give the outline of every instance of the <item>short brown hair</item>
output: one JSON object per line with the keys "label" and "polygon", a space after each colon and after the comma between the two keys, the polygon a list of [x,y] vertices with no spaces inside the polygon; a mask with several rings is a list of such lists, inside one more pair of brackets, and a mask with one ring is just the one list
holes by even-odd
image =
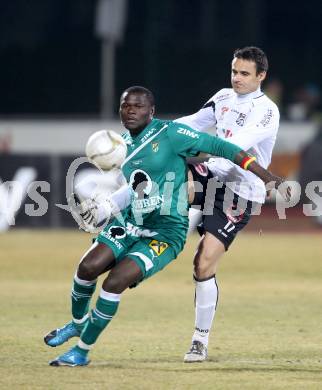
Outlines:
{"label": "short brown hair", "polygon": [[243,48],[235,50],[234,54],[234,58],[238,58],[246,60],[255,62],[256,66],[256,73],[257,75],[262,72],[267,72],[268,68],[268,60],[266,55],[263,50],[257,47],[253,46],[248,46]]}

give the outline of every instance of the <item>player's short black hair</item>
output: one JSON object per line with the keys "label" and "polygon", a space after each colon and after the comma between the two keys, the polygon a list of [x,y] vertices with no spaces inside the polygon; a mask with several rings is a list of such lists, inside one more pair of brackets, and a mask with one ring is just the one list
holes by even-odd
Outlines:
{"label": "player's short black hair", "polygon": [[268,68],[268,60],[266,55],[263,50],[257,47],[253,46],[248,46],[240,49],[236,49],[234,53],[234,58],[238,58],[246,60],[255,62],[256,66],[256,73],[257,75],[263,71],[267,72]]}
{"label": "player's short black hair", "polygon": [[152,106],[156,105],[155,104],[155,101],[153,93],[148,89],[144,87],[140,86],[131,86],[124,91],[123,94],[126,92],[131,93],[137,93],[146,95],[147,98]]}

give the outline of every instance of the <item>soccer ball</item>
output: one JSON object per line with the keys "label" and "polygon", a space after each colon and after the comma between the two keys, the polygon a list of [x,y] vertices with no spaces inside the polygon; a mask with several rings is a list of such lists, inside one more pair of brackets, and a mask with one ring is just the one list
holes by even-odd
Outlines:
{"label": "soccer ball", "polygon": [[86,147],[86,154],[89,160],[93,163],[99,167],[104,170],[109,170],[113,168],[119,168],[125,159],[127,151],[127,147],[125,142],[121,135],[111,130],[102,130],[98,131],[91,135],[87,142]]}

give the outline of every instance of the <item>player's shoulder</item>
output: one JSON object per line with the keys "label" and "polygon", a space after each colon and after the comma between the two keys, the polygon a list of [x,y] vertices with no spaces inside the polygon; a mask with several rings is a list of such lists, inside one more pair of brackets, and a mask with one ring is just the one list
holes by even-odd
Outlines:
{"label": "player's shoulder", "polygon": [[168,125],[167,132],[169,138],[172,139],[176,139],[181,136],[183,136],[193,138],[199,138],[199,136],[200,132],[198,130],[194,129],[189,126],[185,124],[179,123],[181,122],[168,121]]}
{"label": "player's shoulder", "polygon": [[153,130],[154,130],[154,134],[158,134],[158,138],[166,138],[173,132],[173,128],[175,128],[176,123],[172,120],[165,120],[157,119],[157,122],[155,119],[155,124]]}
{"label": "player's shoulder", "polygon": [[169,120],[165,120],[156,118],[154,118],[151,125],[150,124],[149,132],[145,135],[147,136],[148,134],[148,137],[153,136],[157,134],[160,136],[163,134],[166,134],[169,126],[171,126],[171,125],[173,121]]}
{"label": "player's shoulder", "polygon": [[259,96],[255,97],[252,101],[253,106],[265,110],[269,109],[273,111],[274,112],[278,113],[279,111],[278,107],[266,94],[262,93]]}
{"label": "player's shoulder", "polygon": [[279,110],[277,106],[267,95],[263,94],[255,98],[254,98],[252,102],[253,104],[253,109],[255,114],[256,114],[259,119],[261,124],[265,127],[269,125],[274,125],[278,126],[280,117]]}
{"label": "player's shoulder", "polygon": [[181,128],[185,128],[188,129],[193,130],[189,125],[182,123],[171,120],[169,121],[167,121],[168,129],[166,130],[173,132],[173,130],[177,131],[178,130]]}
{"label": "player's shoulder", "polygon": [[212,99],[215,103],[219,103],[219,102],[228,100],[232,98],[235,94],[232,88],[224,88],[220,90],[212,97]]}
{"label": "player's shoulder", "polygon": [[205,108],[214,104],[216,104],[222,101],[225,101],[233,97],[233,89],[231,88],[224,88],[215,93],[204,105],[203,108]]}

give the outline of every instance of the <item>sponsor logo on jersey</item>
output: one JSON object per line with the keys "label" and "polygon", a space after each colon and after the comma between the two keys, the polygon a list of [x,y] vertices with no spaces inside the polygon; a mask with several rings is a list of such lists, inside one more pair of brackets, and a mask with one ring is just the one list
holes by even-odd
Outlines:
{"label": "sponsor logo on jersey", "polygon": [[148,173],[142,170],[138,169],[131,173],[130,179],[129,181],[134,193],[135,198],[132,203],[132,207],[135,212],[139,212],[142,211],[146,212],[150,212],[161,207],[161,206],[164,201],[164,195],[159,195],[150,196],[152,189],[153,185],[152,180]]}
{"label": "sponsor logo on jersey", "polygon": [[202,163],[198,163],[200,164],[194,164],[194,167],[197,173],[202,176],[205,177],[208,175],[208,169],[206,165]]}
{"label": "sponsor logo on jersey", "polygon": [[167,243],[155,240],[153,240],[149,243],[149,247],[151,247],[154,252],[155,252],[157,256],[159,256],[167,249],[169,245]]}
{"label": "sponsor logo on jersey", "polygon": [[184,128],[179,128],[177,132],[179,134],[183,134],[195,139],[195,138],[199,138],[199,134],[198,134],[195,132],[191,130]]}
{"label": "sponsor logo on jersey", "polygon": [[114,243],[118,249],[122,249],[122,244],[108,232],[104,231],[103,232],[99,233],[110,241]]}
{"label": "sponsor logo on jersey", "polygon": [[156,153],[157,151],[158,153],[159,147],[159,143],[157,142],[152,142],[152,151]]}
{"label": "sponsor logo on jersey", "polygon": [[155,129],[154,128],[150,130],[149,129],[148,133],[143,136],[141,140],[141,143],[144,143],[153,133]]}
{"label": "sponsor logo on jersey", "polygon": [[142,162],[142,160],[135,160],[133,161],[132,159],[131,164],[133,166],[137,166],[141,164]]}
{"label": "sponsor logo on jersey", "polygon": [[273,111],[270,109],[268,109],[266,114],[264,116],[260,123],[265,127],[266,126],[269,124],[273,116]]}
{"label": "sponsor logo on jersey", "polygon": [[229,111],[229,107],[225,106],[224,105],[221,109],[220,114],[220,116],[218,120],[223,120],[224,118],[224,114]]}
{"label": "sponsor logo on jersey", "polygon": [[150,193],[152,189],[152,180],[148,173],[142,170],[138,169],[135,169],[131,174],[129,181],[130,185],[133,190],[135,194],[135,197],[139,199],[146,198],[147,198]]}
{"label": "sponsor logo on jersey", "polygon": [[226,238],[228,237],[226,233],[221,229],[219,229],[217,230],[219,234],[220,234]]}
{"label": "sponsor logo on jersey", "polygon": [[132,143],[133,142],[131,137],[129,133],[125,133],[121,134],[127,145],[131,145]]}
{"label": "sponsor logo on jersey", "polygon": [[225,139],[226,138],[229,138],[233,136],[233,133],[231,129],[222,129],[224,134]]}
{"label": "sponsor logo on jersey", "polygon": [[245,123],[246,118],[246,114],[240,113],[236,121],[236,124],[240,126],[243,126]]}
{"label": "sponsor logo on jersey", "polygon": [[117,239],[121,239],[125,237],[126,233],[125,228],[120,226],[112,226],[108,229],[108,233],[113,237]]}
{"label": "sponsor logo on jersey", "polygon": [[158,234],[157,232],[152,231],[148,229],[142,229],[134,225],[129,222],[127,222],[126,230],[127,234],[133,237],[152,237]]}
{"label": "sponsor logo on jersey", "polygon": [[161,207],[164,201],[164,195],[158,195],[156,196],[152,196],[148,198],[135,200],[132,202],[132,206],[135,211],[145,210],[143,211],[148,212],[152,211]]}
{"label": "sponsor logo on jersey", "polygon": [[245,213],[240,210],[239,212],[237,205],[236,204],[232,204],[226,211],[225,213],[227,217],[228,220],[235,224],[239,222],[243,219],[244,214]]}
{"label": "sponsor logo on jersey", "polygon": [[230,94],[228,93],[225,94],[217,96],[217,99],[216,100],[218,101],[226,99],[230,97]]}

